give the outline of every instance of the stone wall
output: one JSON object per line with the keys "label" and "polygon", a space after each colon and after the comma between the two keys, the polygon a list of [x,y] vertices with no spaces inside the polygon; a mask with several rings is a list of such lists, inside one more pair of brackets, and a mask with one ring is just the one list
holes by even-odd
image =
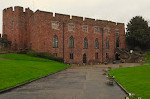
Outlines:
{"label": "stone wall", "polygon": [[[14,49],[17,43],[17,49],[22,48],[20,49],[24,49],[26,48],[40,52],[47,52],[53,54],[58,53],[56,54],[60,57],[64,57],[65,63],[78,63],[82,64],[83,62],[83,54],[86,54],[87,58],[87,63],[94,62],[99,63],[97,62],[102,62],[110,60],[115,60],[116,36],[117,38],[116,33],[120,34],[119,35],[120,44],[120,48],[126,48],[125,41],[125,31],[124,24],[122,23],[117,23],[105,20],[97,20],[89,18],[85,18],[77,16],[72,16],[63,14],[48,12],[37,10],[37,11],[33,13],[29,8],[24,11],[26,12],[23,12],[23,8],[21,7],[15,7],[15,8],[14,12],[11,8],[4,9],[3,14],[3,21],[4,19],[3,28],[3,33],[8,35],[8,40],[12,40],[12,49]],[[58,48],[53,48],[53,39],[54,35],[58,35]],[[74,48],[69,48],[69,39],[72,35],[74,39]],[[88,49],[84,49],[83,46],[83,41],[85,37],[88,39]],[[52,22],[54,21],[58,21],[59,25],[58,29],[52,29]],[[68,31],[68,24],[69,24],[72,23],[76,26],[75,27],[74,31]],[[95,49],[95,39],[98,38],[99,44],[99,49]],[[83,25],[87,25],[88,27],[88,32],[86,33],[83,32]],[[99,33],[94,33],[94,27],[98,25],[99,31]],[[110,41],[109,42],[109,49],[106,49],[106,40]],[[70,59],[70,53],[73,53],[74,59]],[[98,53],[98,59],[95,59],[95,53]],[[110,54],[109,55],[109,59],[106,59],[106,53]],[[63,33],[64,35],[64,51],[63,48]],[[108,33],[105,32],[106,28],[108,31]],[[102,42],[103,39],[103,44]]]}

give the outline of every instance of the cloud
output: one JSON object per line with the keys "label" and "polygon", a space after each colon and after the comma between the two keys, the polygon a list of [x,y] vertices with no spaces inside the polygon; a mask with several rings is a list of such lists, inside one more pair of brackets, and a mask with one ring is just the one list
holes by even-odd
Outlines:
{"label": "cloud", "polygon": [[97,19],[105,20],[109,20],[117,22],[126,23],[133,17],[137,15],[141,15],[142,16],[146,19],[149,20],[150,18],[150,13],[149,9],[150,9],[149,3],[150,5],[150,0],[110,0],[1,0],[0,3],[0,19],[1,17],[0,24],[0,34],[2,31],[2,10],[5,8],[12,6],[18,6],[29,7],[34,11],[38,9],[51,12],[66,14],[73,15],[81,16],[85,17],[89,17]]}

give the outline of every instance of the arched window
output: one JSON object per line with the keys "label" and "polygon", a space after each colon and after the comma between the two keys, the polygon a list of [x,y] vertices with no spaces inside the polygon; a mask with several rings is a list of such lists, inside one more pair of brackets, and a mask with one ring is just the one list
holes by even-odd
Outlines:
{"label": "arched window", "polygon": [[109,42],[110,41],[106,40],[106,49],[109,49]]}
{"label": "arched window", "polygon": [[99,45],[98,38],[96,38],[95,41],[95,49],[99,49]]}
{"label": "arched window", "polygon": [[69,39],[69,48],[74,48],[74,39],[72,35]]}
{"label": "arched window", "polygon": [[88,49],[88,41],[86,37],[84,39],[84,49]]}
{"label": "arched window", "polygon": [[119,48],[119,37],[117,37],[116,42],[116,48]]}
{"label": "arched window", "polygon": [[58,37],[55,35],[53,38],[53,48],[58,48]]}

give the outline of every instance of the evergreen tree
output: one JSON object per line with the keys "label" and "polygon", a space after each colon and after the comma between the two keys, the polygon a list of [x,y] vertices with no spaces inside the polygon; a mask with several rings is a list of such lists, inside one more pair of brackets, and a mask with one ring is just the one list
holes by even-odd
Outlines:
{"label": "evergreen tree", "polygon": [[130,47],[134,49],[136,47],[138,47],[144,50],[148,49],[149,47],[150,49],[150,28],[148,26],[148,22],[143,18],[140,16],[135,16],[137,17],[133,17],[127,25],[127,34],[126,32],[127,36],[127,43],[128,43]]}

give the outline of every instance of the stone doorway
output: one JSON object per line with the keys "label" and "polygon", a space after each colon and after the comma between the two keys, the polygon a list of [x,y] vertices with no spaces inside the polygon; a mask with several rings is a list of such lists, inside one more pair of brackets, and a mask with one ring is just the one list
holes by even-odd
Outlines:
{"label": "stone doorway", "polygon": [[86,54],[83,54],[83,63],[86,63],[87,61]]}
{"label": "stone doorway", "polygon": [[116,53],[115,58],[117,59],[115,60],[120,60],[120,54]]}

